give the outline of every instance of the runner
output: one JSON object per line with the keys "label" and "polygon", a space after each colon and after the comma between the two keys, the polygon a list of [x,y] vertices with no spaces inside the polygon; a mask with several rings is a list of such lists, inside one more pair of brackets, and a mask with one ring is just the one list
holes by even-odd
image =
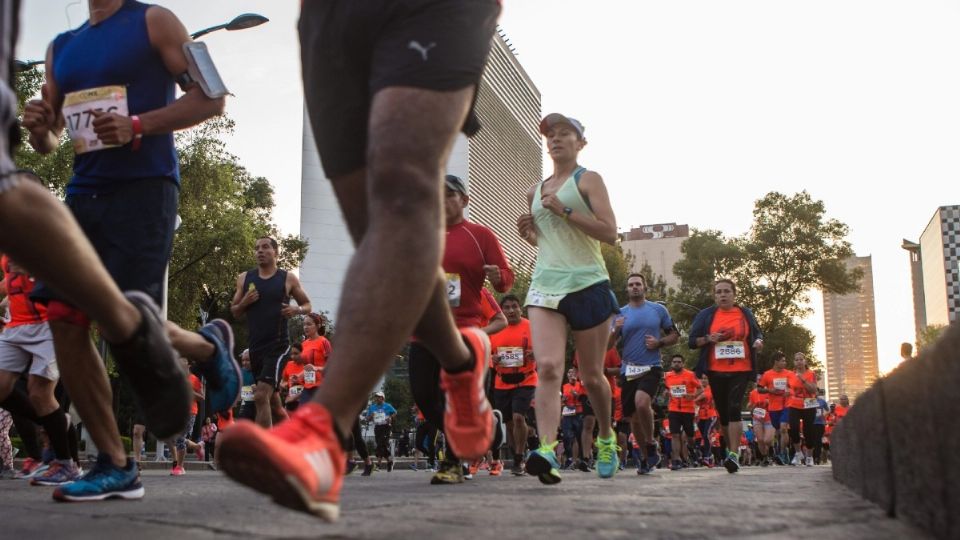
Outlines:
{"label": "runner", "polygon": [[[233,405],[239,392],[239,371],[231,356],[232,330],[220,319],[203,326],[199,335],[168,324],[165,336],[157,309],[172,244],[178,196],[179,173],[172,133],[197,124],[223,111],[225,93],[212,94],[198,82],[183,78],[192,64],[182,46],[191,40],[180,21],[167,9],[133,1],[89,0],[90,19],[79,28],[58,35],[48,49],[42,98],[26,103],[22,124],[30,131],[29,144],[41,154],[57,149],[62,131],[67,128],[75,149],[74,174],[68,184],[66,202],[120,289],[141,291],[125,295],[139,315],[124,310],[131,321],[141,320],[140,326],[125,343],[101,324],[117,365],[134,390],[152,432],[164,439],[182,431],[189,414],[191,388],[166,344],[168,339],[183,356],[195,361],[209,385],[211,410],[223,410]],[[141,498],[143,494],[134,462],[126,456],[113,413],[111,392],[103,363],[89,338],[89,315],[98,320],[103,300],[88,300],[76,290],[78,286],[57,278],[48,285],[38,284],[31,297],[48,302],[48,315],[56,352],[62,360],[59,366],[65,386],[101,454],[96,465],[79,481],[59,487],[52,495],[59,501],[98,500],[110,497]],[[27,268],[49,268],[40,260],[19,258]],[[86,260],[76,267],[64,266],[76,274],[93,266]],[[179,78],[184,95],[174,101],[174,85]],[[116,298],[100,285],[95,292]],[[50,244],[66,250],[67,242]],[[55,242],[55,234],[43,241]]]}
{"label": "runner", "polygon": [[[54,394],[59,376],[52,337],[47,319],[46,307],[31,302],[29,296],[34,286],[34,279],[4,254],[0,259],[0,265],[3,271],[3,287],[9,303],[10,320],[0,334],[0,406],[43,427],[47,433],[56,458],[44,472],[33,477],[30,483],[34,485],[60,485],[80,478],[79,470],[70,454],[68,438],[69,422]],[[24,372],[28,372],[28,395],[24,396],[14,388],[17,381]]]}
{"label": "runner", "polygon": [[780,452],[773,452],[775,462],[779,465],[784,465],[790,460],[785,457],[789,450],[788,412],[786,408],[786,399],[789,393],[789,382],[790,373],[786,368],[787,362],[786,355],[780,351],[776,351],[773,356],[774,367],[763,374],[758,384],[757,392],[769,396],[769,406],[768,410],[771,424],[776,432],[780,434],[779,444]]}
{"label": "runner", "polygon": [[686,461],[683,457],[686,452],[687,441],[693,441],[694,434],[695,400],[703,394],[703,388],[698,377],[691,371],[684,367],[685,358],[681,355],[675,353],[671,358],[671,370],[664,374],[664,383],[670,393],[670,401],[668,407],[668,416],[670,427],[670,432],[673,438],[671,470],[675,471],[681,469]]}
{"label": "runner", "polygon": [[322,382],[323,372],[332,349],[330,342],[326,337],[326,326],[323,317],[317,313],[308,313],[303,319],[304,339],[302,343],[302,355],[304,359],[304,391],[300,400],[304,403],[309,402]]}
{"label": "runner", "polygon": [[237,414],[238,418],[254,421],[256,420],[255,388],[256,382],[255,376],[252,371],[249,352],[249,349],[244,349],[240,356],[241,362],[241,379],[242,383],[241,394],[241,402]]}
{"label": "runner", "polygon": [[584,384],[599,425],[597,472],[601,478],[611,478],[619,467],[619,450],[610,415],[611,390],[603,371],[603,359],[607,346],[611,316],[619,312],[601,252],[600,242],[613,244],[618,240],[616,222],[602,176],[577,165],[577,156],[586,144],[583,127],[579,121],[555,113],[546,116],[540,123],[540,132],[545,136],[553,164],[553,175],[528,189],[527,198],[530,212],[519,217],[517,223],[519,234],[528,242],[539,247],[536,265],[526,300],[540,379],[536,394],[537,427],[541,438],[540,447],[531,453],[526,462],[526,470],[548,485],[560,482],[559,467],[555,454],[557,428],[560,421],[560,391],[569,324],[573,334],[575,348],[580,354],[580,377]]}
{"label": "runner", "polygon": [[646,301],[646,280],[642,274],[634,273],[628,276],[627,282],[628,304],[620,308],[621,315],[615,319],[609,340],[611,346],[620,337],[623,345],[623,362],[621,368],[622,392],[621,401],[624,415],[629,418],[632,429],[636,435],[639,443],[645,450],[643,460],[638,469],[638,474],[646,474],[655,470],[661,459],[655,442],[653,400],[657,394],[663,374],[660,348],[678,343],[679,333],[668,311],[662,304]]}
{"label": "runner", "polygon": [[391,404],[385,402],[385,396],[383,392],[378,391],[374,393],[374,401],[370,405],[366,411],[366,419],[374,424],[374,431],[376,443],[377,469],[381,467],[383,457],[387,459],[387,471],[392,472],[394,466],[394,462],[390,445],[390,438],[393,420],[396,416],[397,412]]}
{"label": "runner", "polygon": [[[485,328],[487,321],[483,314],[483,286],[487,279],[500,292],[506,292],[512,287],[514,276],[499,241],[493,231],[482,225],[464,219],[464,209],[470,202],[465,183],[458,176],[446,175],[444,204],[447,230],[442,266],[446,275],[447,297],[458,328],[484,328],[484,332],[500,330],[500,325]],[[415,340],[410,344],[410,384],[415,402],[431,424],[437,426],[443,425],[445,400],[441,386],[442,370],[438,360],[419,338],[424,328],[420,327]],[[450,484],[464,482],[457,445],[450,444],[438,470],[431,479],[431,484]]]}
{"label": "runner", "polygon": [[562,399],[561,420],[561,431],[563,443],[563,450],[564,462],[561,468],[565,470],[572,466],[574,457],[574,448],[582,429],[582,417],[583,409],[581,396],[586,393],[578,378],[576,368],[572,368],[567,371],[567,382],[561,388]]}
{"label": "runner", "polygon": [[289,411],[295,411],[300,402],[300,398],[305,390],[305,364],[301,345],[297,344],[293,344],[289,346],[289,355],[285,362],[281,378],[280,385],[281,392],[287,394],[283,401],[285,409]]}
{"label": "runner", "polygon": [[830,413],[830,408],[824,398],[824,390],[818,387],[817,396],[818,405],[815,415],[813,439],[813,464],[825,464],[824,440],[826,429],[827,417]]}
{"label": "runner", "polygon": [[761,392],[760,382],[763,376],[759,376],[757,386],[750,393],[748,399],[748,409],[752,411],[753,423],[759,454],[758,458],[761,466],[769,466],[772,462],[773,441],[776,434],[776,429],[772,423],[772,415],[770,411],[770,394]]}
{"label": "runner", "polygon": [[704,392],[695,400],[699,407],[697,413],[697,431],[700,436],[701,448],[700,448],[702,464],[708,467],[714,467],[714,462],[711,451],[709,434],[714,428],[717,421],[717,411],[714,402],[712,393],[707,376],[703,375],[700,379]]}
{"label": "runner", "polygon": [[[289,353],[289,336],[287,318],[310,313],[311,304],[296,275],[276,266],[280,248],[274,238],[262,237],[256,240],[255,248],[257,268],[238,274],[235,293],[231,305],[231,312],[237,320],[247,319],[249,350],[252,370],[257,382],[254,391],[254,399],[257,410],[257,422],[260,426],[269,428],[276,421],[272,412],[281,407],[278,391],[284,360]],[[291,298],[297,302],[296,306],[289,305]]]}
{"label": "runner", "polygon": [[836,417],[836,421],[838,424],[847,413],[849,409],[850,405],[848,396],[846,394],[842,394],[839,399],[839,402],[834,409],[834,413]]}
{"label": "runner", "polygon": [[729,473],[735,473],[740,469],[738,447],[742,432],[741,409],[747,386],[755,376],[756,358],[763,346],[762,334],[752,312],[747,308],[735,304],[736,287],[732,280],[720,279],[715,282],[714,288],[716,304],[699,312],[695,318],[689,333],[688,345],[692,349],[700,349],[700,358],[696,368],[697,377],[707,374],[717,408],[722,433],[727,445],[727,453],[723,464]]}
{"label": "runner", "polygon": [[538,380],[536,362],[533,354],[529,320],[523,317],[519,298],[513,295],[505,295],[500,302],[500,306],[508,322],[507,328],[491,337],[492,356],[494,360],[495,377],[494,403],[496,408],[505,416],[507,427],[512,437],[513,462],[511,473],[516,476],[524,475],[523,460],[526,451],[527,427],[525,419],[535,392]]}
{"label": "runner", "polygon": [[[384,0],[361,5],[351,0],[335,0],[328,2],[303,2],[299,23],[306,104],[324,171],[332,184],[357,249],[343,285],[337,331],[337,345],[323,374],[326,381],[309,407],[301,407],[289,421],[269,432],[245,424],[222,434],[221,457],[226,473],[242,483],[271,495],[277,503],[333,521],[338,515],[343,469],[343,441],[365,399],[411,335],[416,334],[443,368],[441,377],[448,404],[443,423],[447,440],[461,458],[476,459],[490,448],[492,413],[482,388],[489,358],[489,341],[479,329],[457,329],[448,306],[447,284],[440,272],[443,241],[438,232],[443,220],[442,164],[446,162],[459,128],[471,136],[480,127],[470,109],[487,56],[500,8],[497,2],[433,1],[416,0],[403,6]],[[384,279],[385,268],[390,268],[390,279]]]}
{"label": "runner", "polygon": [[[193,392],[193,400],[190,411],[190,418],[183,432],[167,444],[174,448],[174,463],[170,472],[170,476],[182,476],[186,473],[183,465],[188,448],[195,451],[199,461],[204,460],[203,445],[194,442],[191,438],[193,434],[196,419],[199,409],[199,401],[204,399],[203,387],[199,378],[191,372],[188,376]],[[185,370],[189,371],[189,362],[185,359],[180,359]]]}
{"label": "runner", "polygon": [[[813,466],[812,447],[816,436],[814,423],[819,403],[817,396],[817,381],[816,374],[811,370],[807,369],[805,355],[799,352],[794,355],[794,364],[795,372],[790,379],[790,396],[788,400],[790,435],[794,450],[794,456],[791,464],[795,466],[805,464],[809,466]],[[806,442],[805,448],[801,443],[801,422],[803,429],[803,436]]]}

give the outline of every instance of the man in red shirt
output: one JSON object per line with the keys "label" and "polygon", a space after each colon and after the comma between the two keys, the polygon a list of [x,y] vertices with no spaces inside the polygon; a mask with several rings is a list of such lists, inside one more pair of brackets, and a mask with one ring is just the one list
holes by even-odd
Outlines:
{"label": "man in red shirt", "polygon": [[693,427],[694,423],[695,401],[703,392],[703,387],[693,371],[684,368],[684,356],[675,353],[671,359],[671,370],[664,374],[664,383],[669,392],[668,417],[671,435],[676,435],[672,440],[672,457],[671,470],[678,470],[682,468],[681,456],[685,454],[686,441],[693,439],[694,433]]}
{"label": "man in red shirt", "polygon": [[[445,181],[446,240],[442,263],[443,270],[446,274],[447,300],[458,328],[480,328],[484,321],[482,314],[482,288],[488,279],[498,292],[506,292],[512,287],[514,276],[499,241],[493,231],[484,226],[464,219],[464,209],[469,203],[466,185],[458,176],[447,175]],[[434,343],[436,330],[431,321],[424,320],[418,325],[409,353],[409,374],[412,393],[417,406],[432,425],[443,428],[449,442],[450,438],[444,422],[446,403],[440,381],[447,371],[441,369],[441,364],[424,343]],[[449,443],[444,460],[431,480],[432,484],[451,484],[464,482],[460,459]],[[483,402],[487,410],[492,410],[484,396]],[[488,421],[493,428],[492,411]]]}
{"label": "man in red shirt", "polygon": [[568,469],[573,464],[574,447],[582,429],[582,420],[583,408],[582,399],[586,396],[586,392],[578,379],[578,371],[574,368],[570,368],[567,373],[568,382],[563,385],[561,389],[562,396],[561,401],[562,406],[561,413],[561,432],[563,440],[564,454],[565,459],[563,465],[563,469]]}
{"label": "man in red shirt", "polygon": [[763,374],[758,382],[757,391],[767,396],[769,401],[767,410],[773,429],[780,432],[780,453],[774,456],[779,465],[785,465],[787,461],[786,456],[789,447],[788,416],[785,405],[789,393],[790,379],[793,374],[786,369],[787,362],[785,353],[777,350],[774,354],[774,367]]}
{"label": "man in red shirt", "polygon": [[704,375],[701,378],[701,384],[704,390],[695,401],[698,405],[697,416],[697,431],[700,435],[701,448],[701,457],[703,464],[709,467],[713,467],[713,459],[708,435],[716,424],[718,415],[714,404],[712,391],[709,385],[708,376]]}
{"label": "man in red shirt", "polygon": [[508,322],[507,328],[491,336],[491,347],[495,373],[494,394],[495,407],[504,415],[509,430],[512,435],[513,449],[513,461],[511,473],[516,476],[522,476],[524,472],[523,463],[526,447],[527,432],[526,415],[530,408],[538,380],[535,358],[533,354],[529,320],[522,317],[522,310],[519,298],[513,295],[506,295],[501,299],[500,306]]}

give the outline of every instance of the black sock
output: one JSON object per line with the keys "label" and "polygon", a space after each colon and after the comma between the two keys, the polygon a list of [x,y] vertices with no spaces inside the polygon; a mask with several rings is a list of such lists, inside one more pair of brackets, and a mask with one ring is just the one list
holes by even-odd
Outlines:
{"label": "black sock", "polygon": [[13,419],[17,432],[20,436],[27,456],[37,461],[42,461],[42,450],[39,443],[36,426],[34,422],[20,415],[12,414]]}
{"label": "black sock", "polygon": [[26,393],[20,388],[15,387],[4,401],[0,402],[0,408],[4,408],[14,416],[18,416],[35,423],[40,423],[39,418]]}
{"label": "black sock", "polygon": [[500,447],[497,447],[492,449],[492,456],[493,460],[499,461],[501,458],[501,451]]}
{"label": "black sock", "polygon": [[57,460],[68,460],[71,458],[68,440],[68,425],[65,413],[58,408],[53,412],[40,418],[40,425],[44,427]]}
{"label": "black sock", "polygon": [[78,447],[79,437],[75,425],[71,422],[68,427],[67,433],[69,452],[72,459],[79,465],[79,452]]}

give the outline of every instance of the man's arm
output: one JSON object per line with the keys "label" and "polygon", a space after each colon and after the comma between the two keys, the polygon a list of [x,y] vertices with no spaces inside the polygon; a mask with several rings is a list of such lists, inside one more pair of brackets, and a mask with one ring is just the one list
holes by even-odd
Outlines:
{"label": "man's arm", "polygon": [[237,278],[235,294],[231,302],[230,310],[235,319],[242,320],[248,307],[259,299],[259,292],[254,288],[245,293],[243,289],[246,273],[240,273]]}
{"label": "man's arm", "polygon": [[505,315],[501,312],[497,312],[490,320],[487,326],[481,329],[489,336],[501,331],[508,325],[508,321]]}
{"label": "man's arm", "polygon": [[306,314],[311,312],[311,303],[302,286],[297,276],[292,273],[288,272],[286,276],[286,286],[289,291],[290,296],[298,303],[297,307],[289,306],[282,309],[283,316],[288,318],[293,316]]}
{"label": "man's arm", "polygon": [[22,126],[30,132],[28,143],[40,154],[48,154],[59,146],[59,139],[63,131],[65,124],[62,112],[63,97],[60,93],[55,81],[53,73],[53,44],[51,43],[47,48],[45,63],[45,82],[41,88],[41,99],[28,101],[25,105],[22,121]]}

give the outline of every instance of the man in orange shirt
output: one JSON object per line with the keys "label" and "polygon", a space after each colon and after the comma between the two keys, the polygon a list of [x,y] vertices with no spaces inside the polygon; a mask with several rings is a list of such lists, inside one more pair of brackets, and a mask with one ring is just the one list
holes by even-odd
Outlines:
{"label": "man in orange shirt", "polygon": [[701,378],[701,384],[704,390],[695,401],[699,407],[697,413],[697,430],[701,437],[701,458],[705,466],[713,467],[713,459],[708,435],[714,427],[717,421],[717,413],[713,399],[712,391],[709,386],[708,377],[704,374]]}
{"label": "man in orange shirt", "polygon": [[850,406],[848,397],[845,393],[839,397],[839,404],[836,405],[834,412],[836,419],[837,424],[846,415]]}
{"label": "man in orange shirt", "polygon": [[772,448],[774,437],[776,433],[771,421],[771,416],[769,412],[770,404],[770,395],[765,393],[761,394],[759,390],[759,380],[763,377],[758,375],[758,386],[750,392],[748,400],[748,409],[752,411],[754,431],[759,452],[759,461],[761,466],[769,466],[771,459],[770,455]]}
{"label": "man in orange shirt", "polygon": [[[794,359],[796,371],[790,382],[790,390],[791,394],[788,399],[790,436],[795,452],[791,464],[795,466],[802,465],[813,466],[812,454],[813,442],[816,437],[814,424],[816,416],[816,410],[820,406],[817,397],[817,381],[816,374],[807,368],[805,354],[797,352]],[[803,437],[806,444],[801,444],[801,421],[803,429]]]}
{"label": "man in orange shirt", "polygon": [[572,368],[567,371],[568,382],[563,385],[561,391],[562,395],[561,402],[561,430],[563,442],[565,460],[562,468],[567,469],[572,465],[574,444],[579,436],[582,429],[582,396],[585,396],[585,392],[578,379],[577,369]]}
{"label": "man in orange shirt", "polygon": [[[535,358],[533,354],[529,320],[522,317],[522,310],[519,298],[513,295],[506,295],[500,300],[500,305],[509,325],[501,331],[491,336],[491,357],[494,362],[495,377],[494,390],[494,407],[504,415],[508,429],[512,436],[513,448],[513,461],[511,473],[516,476],[524,475],[523,458],[525,454],[527,434],[526,415],[532,401],[538,381]],[[491,467],[499,465],[498,459]]]}
{"label": "man in orange shirt", "polygon": [[685,441],[693,439],[694,433],[693,429],[695,409],[695,401],[703,392],[703,388],[699,380],[693,372],[684,368],[684,356],[676,354],[671,357],[671,370],[664,374],[665,385],[669,391],[670,397],[668,408],[668,417],[671,435],[676,435],[672,441],[672,457],[671,470],[675,471],[682,468],[681,456],[685,453]]}
{"label": "man in orange shirt", "polygon": [[785,369],[787,364],[786,355],[780,351],[775,351],[774,356],[774,367],[763,374],[758,384],[757,391],[761,394],[768,396],[769,401],[767,410],[773,429],[780,432],[780,453],[773,456],[779,465],[785,465],[788,460],[785,456],[789,449],[788,414],[785,408],[786,399],[789,393],[791,372]]}

